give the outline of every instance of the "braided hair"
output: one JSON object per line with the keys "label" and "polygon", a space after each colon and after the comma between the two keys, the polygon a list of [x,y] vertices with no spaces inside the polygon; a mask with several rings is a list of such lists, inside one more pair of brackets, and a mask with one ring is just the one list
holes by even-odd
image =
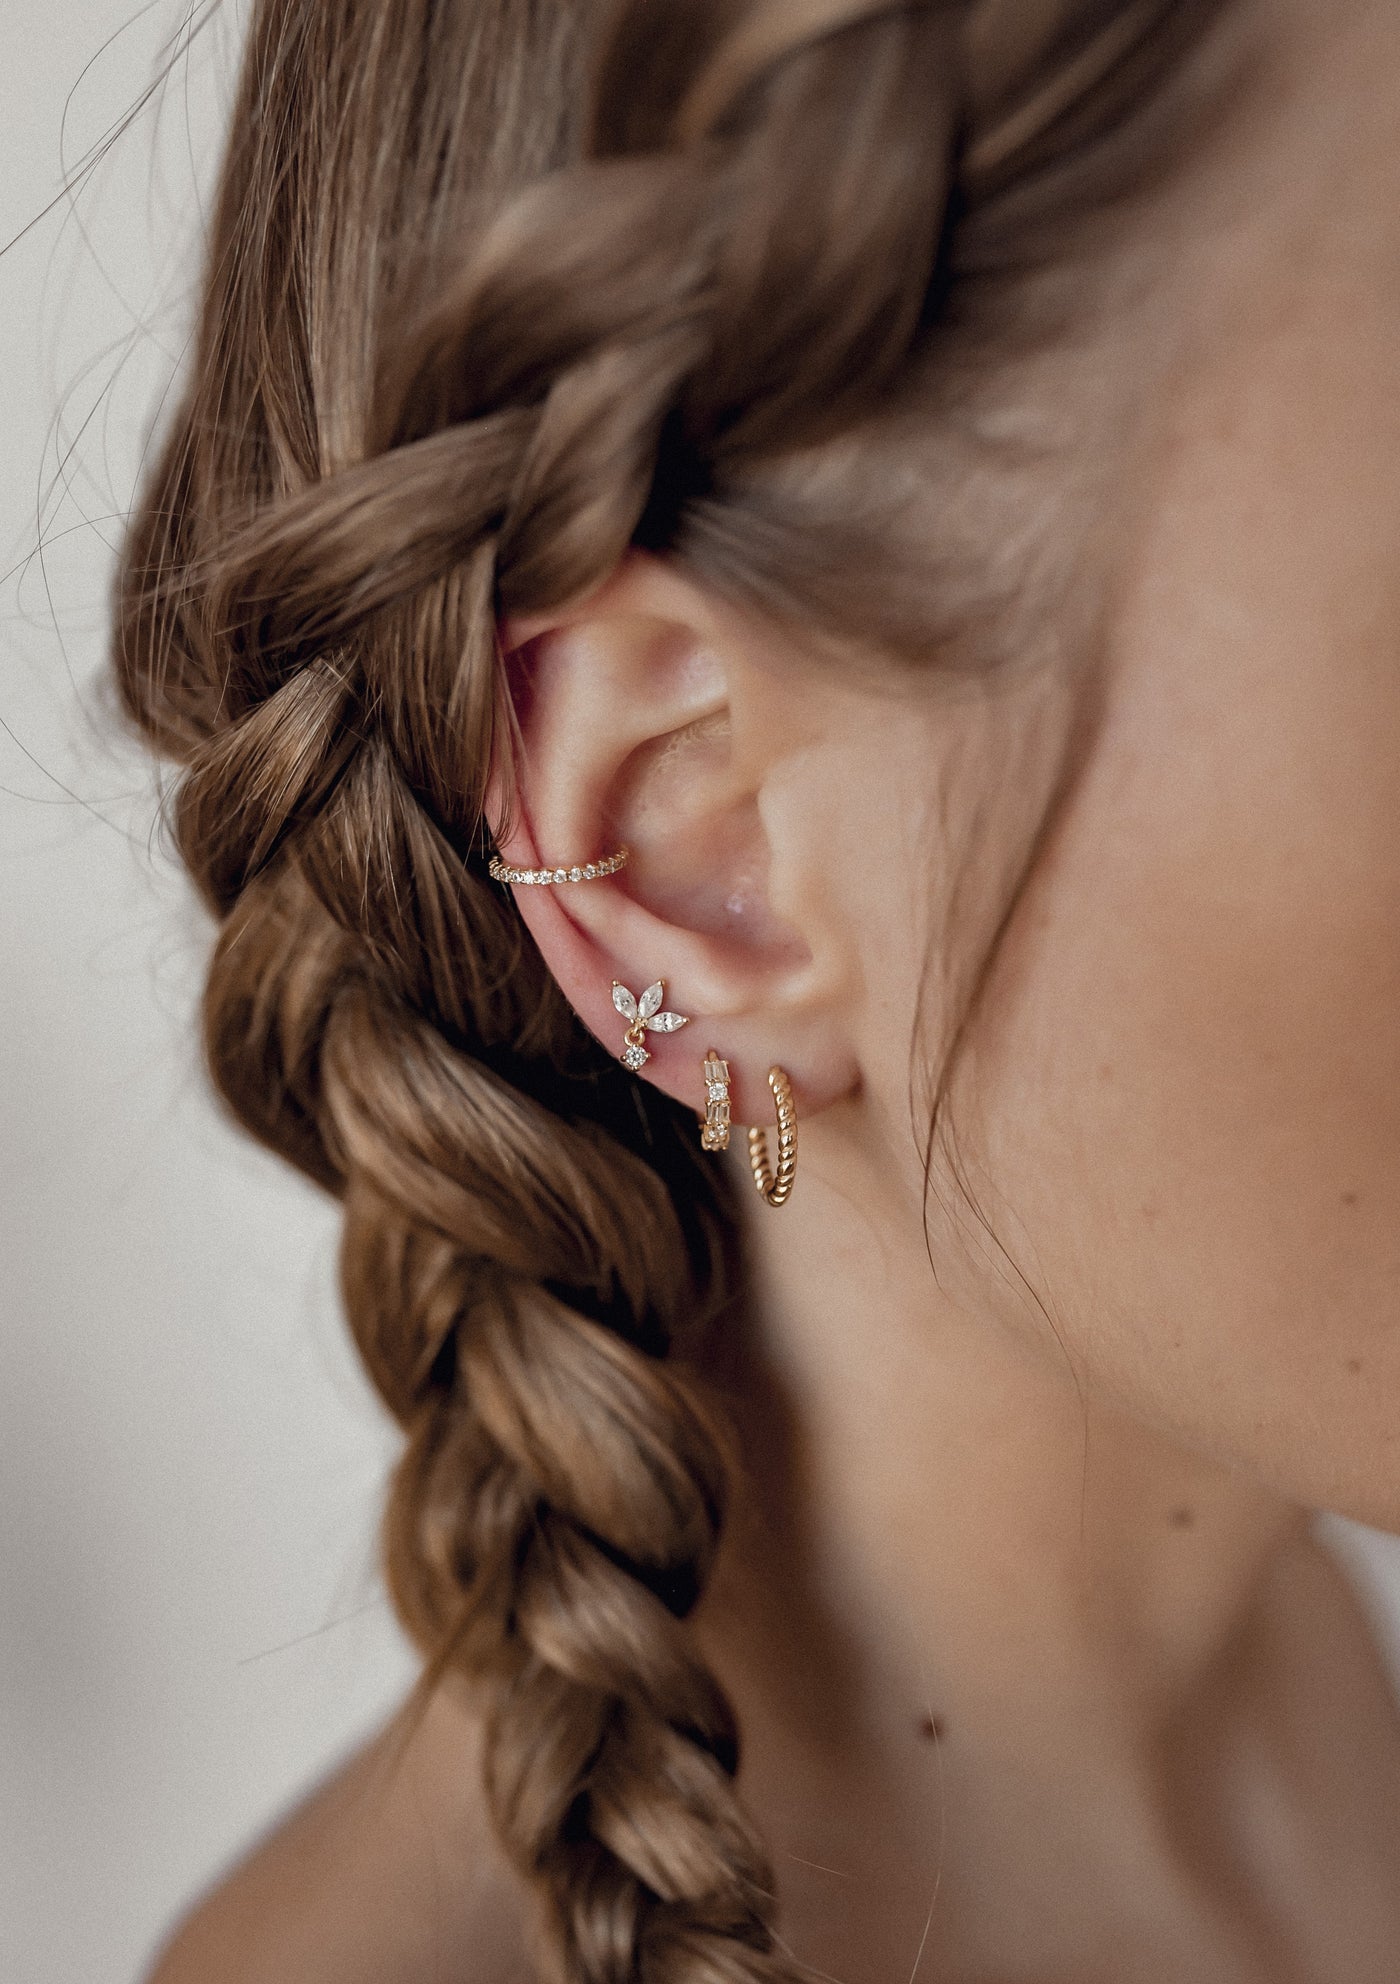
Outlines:
{"label": "braided hair", "polygon": [[[126,708],[157,749],[184,767],[173,809],[180,850],[218,923],[203,1018],[216,1087],[245,1127],[344,1201],[343,1301],[371,1377],[406,1434],[384,1528],[392,1597],[434,1671],[470,1675],[486,1700],[486,1792],[500,1838],[541,1904],[545,1960],[569,1984],[773,1984],[797,1974],[776,1936],[773,1871],[735,1789],[740,1745],[731,1709],[686,1630],[716,1557],[726,1500],[725,1436],[688,1367],[735,1288],[724,1189],[700,1171],[692,1116],[619,1070],[568,1010],[486,862],[485,779],[509,738],[496,628],[501,614],[545,611],[601,582],[632,543],[663,550],[734,602],[805,628],[812,640],[922,661],[954,640],[946,570],[910,518],[909,409],[934,400],[954,226],[971,207],[964,6],[927,0],[260,0],[252,22],[211,234],[194,358],[123,550],[114,661]],[[1082,6],[1075,50],[1128,11],[1143,19],[1111,70],[1120,77],[1186,8]],[[1053,171],[1071,136],[1062,110],[1019,139],[1019,164]],[[1018,168],[993,146],[983,176],[987,203]]]}

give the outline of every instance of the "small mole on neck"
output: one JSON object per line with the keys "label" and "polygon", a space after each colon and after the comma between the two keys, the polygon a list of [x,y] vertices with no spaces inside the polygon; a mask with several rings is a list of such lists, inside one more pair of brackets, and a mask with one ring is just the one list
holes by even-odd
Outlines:
{"label": "small mole on neck", "polygon": [[1172,1527],[1179,1529],[1191,1529],[1195,1523],[1195,1512],[1189,1505],[1179,1505],[1172,1508],[1169,1515],[1169,1520]]}
{"label": "small mole on neck", "polygon": [[928,1712],[921,1718],[918,1725],[918,1733],[926,1740],[937,1742],[942,1741],[946,1733],[946,1725],[941,1717]]}

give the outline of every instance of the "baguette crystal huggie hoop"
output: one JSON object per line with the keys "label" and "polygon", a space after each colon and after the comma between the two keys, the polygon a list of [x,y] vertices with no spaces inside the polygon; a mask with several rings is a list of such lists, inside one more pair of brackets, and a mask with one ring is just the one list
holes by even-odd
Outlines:
{"label": "baguette crystal huggie hoop", "polygon": [[649,985],[638,999],[619,981],[612,981],[612,1001],[618,1013],[629,1022],[624,1038],[625,1042],[620,1058],[629,1071],[638,1072],[651,1056],[644,1044],[646,1031],[669,1033],[688,1024],[688,1017],[660,1009],[664,993],[664,981],[658,980]]}
{"label": "baguette crystal huggie hoop", "polygon": [[519,868],[506,863],[498,856],[491,856],[488,865],[488,871],[493,880],[510,884],[533,885],[555,884],[596,880],[614,874],[626,864],[630,851],[624,844],[614,853],[602,859],[585,864],[553,868]]}
{"label": "baguette crystal huggie hoop", "polygon": [[768,1081],[776,1104],[778,1123],[778,1158],[776,1172],[770,1167],[765,1130],[759,1126],[748,1130],[749,1156],[755,1184],[760,1195],[771,1206],[781,1206],[790,1195],[794,1180],[797,1156],[797,1121],[790,1079],[782,1069],[775,1065],[768,1070]]}
{"label": "baguette crystal huggie hoop", "polygon": [[731,1117],[729,1095],[729,1071],[727,1062],[721,1059],[713,1047],[708,1050],[702,1067],[706,1094],[706,1115],[701,1131],[701,1146],[708,1151],[721,1151],[729,1148]]}

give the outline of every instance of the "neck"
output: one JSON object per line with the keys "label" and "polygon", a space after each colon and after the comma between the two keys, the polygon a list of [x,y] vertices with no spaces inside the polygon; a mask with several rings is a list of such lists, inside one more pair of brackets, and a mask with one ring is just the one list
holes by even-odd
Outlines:
{"label": "neck", "polygon": [[812,1135],[792,1200],[776,1212],[743,1194],[753,1304],[724,1387],[737,1396],[752,1489],[742,1500],[709,1634],[744,1650],[744,1660],[826,1675],[808,1699],[829,1729],[838,1690],[848,1713],[863,1717],[874,1699],[912,1727],[928,1721],[988,1770],[1001,1758],[1020,1775],[1113,1770],[1125,1784],[1149,1768],[1169,1727],[1207,1693],[1250,1626],[1279,1550],[1301,1529],[1301,1513],[1241,1476],[1085,1392],[1062,1352],[960,1307],[933,1276],[916,1195],[891,1191],[888,1175]]}

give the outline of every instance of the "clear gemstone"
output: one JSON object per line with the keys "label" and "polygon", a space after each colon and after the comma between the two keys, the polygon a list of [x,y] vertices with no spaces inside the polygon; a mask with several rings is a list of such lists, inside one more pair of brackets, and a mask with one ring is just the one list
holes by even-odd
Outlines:
{"label": "clear gemstone", "polygon": [[727,1084],[722,1082],[715,1082],[707,1085],[707,1094],[709,1099],[713,1101],[724,1101],[727,1097]]}
{"label": "clear gemstone", "polygon": [[596,865],[591,863],[586,865],[583,871],[583,879],[592,879],[596,878],[598,871]]}
{"label": "clear gemstone", "polygon": [[650,1057],[648,1051],[644,1048],[628,1044],[623,1050],[621,1058],[624,1064],[632,1071],[639,1071]]}
{"label": "clear gemstone", "polygon": [[666,1033],[674,1032],[689,1022],[686,1017],[666,1010],[647,1018],[646,1023],[649,1030]]}
{"label": "clear gemstone", "polygon": [[580,867],[576,866],[570,870],[569,880],[576,882],[583,878],[583,872]]}
{"label": "clear gemstone", "polygon": [[562,868],[556,868],[553,872],[553,880],[557,883],[564,882],[567,878],[567,871]]}

